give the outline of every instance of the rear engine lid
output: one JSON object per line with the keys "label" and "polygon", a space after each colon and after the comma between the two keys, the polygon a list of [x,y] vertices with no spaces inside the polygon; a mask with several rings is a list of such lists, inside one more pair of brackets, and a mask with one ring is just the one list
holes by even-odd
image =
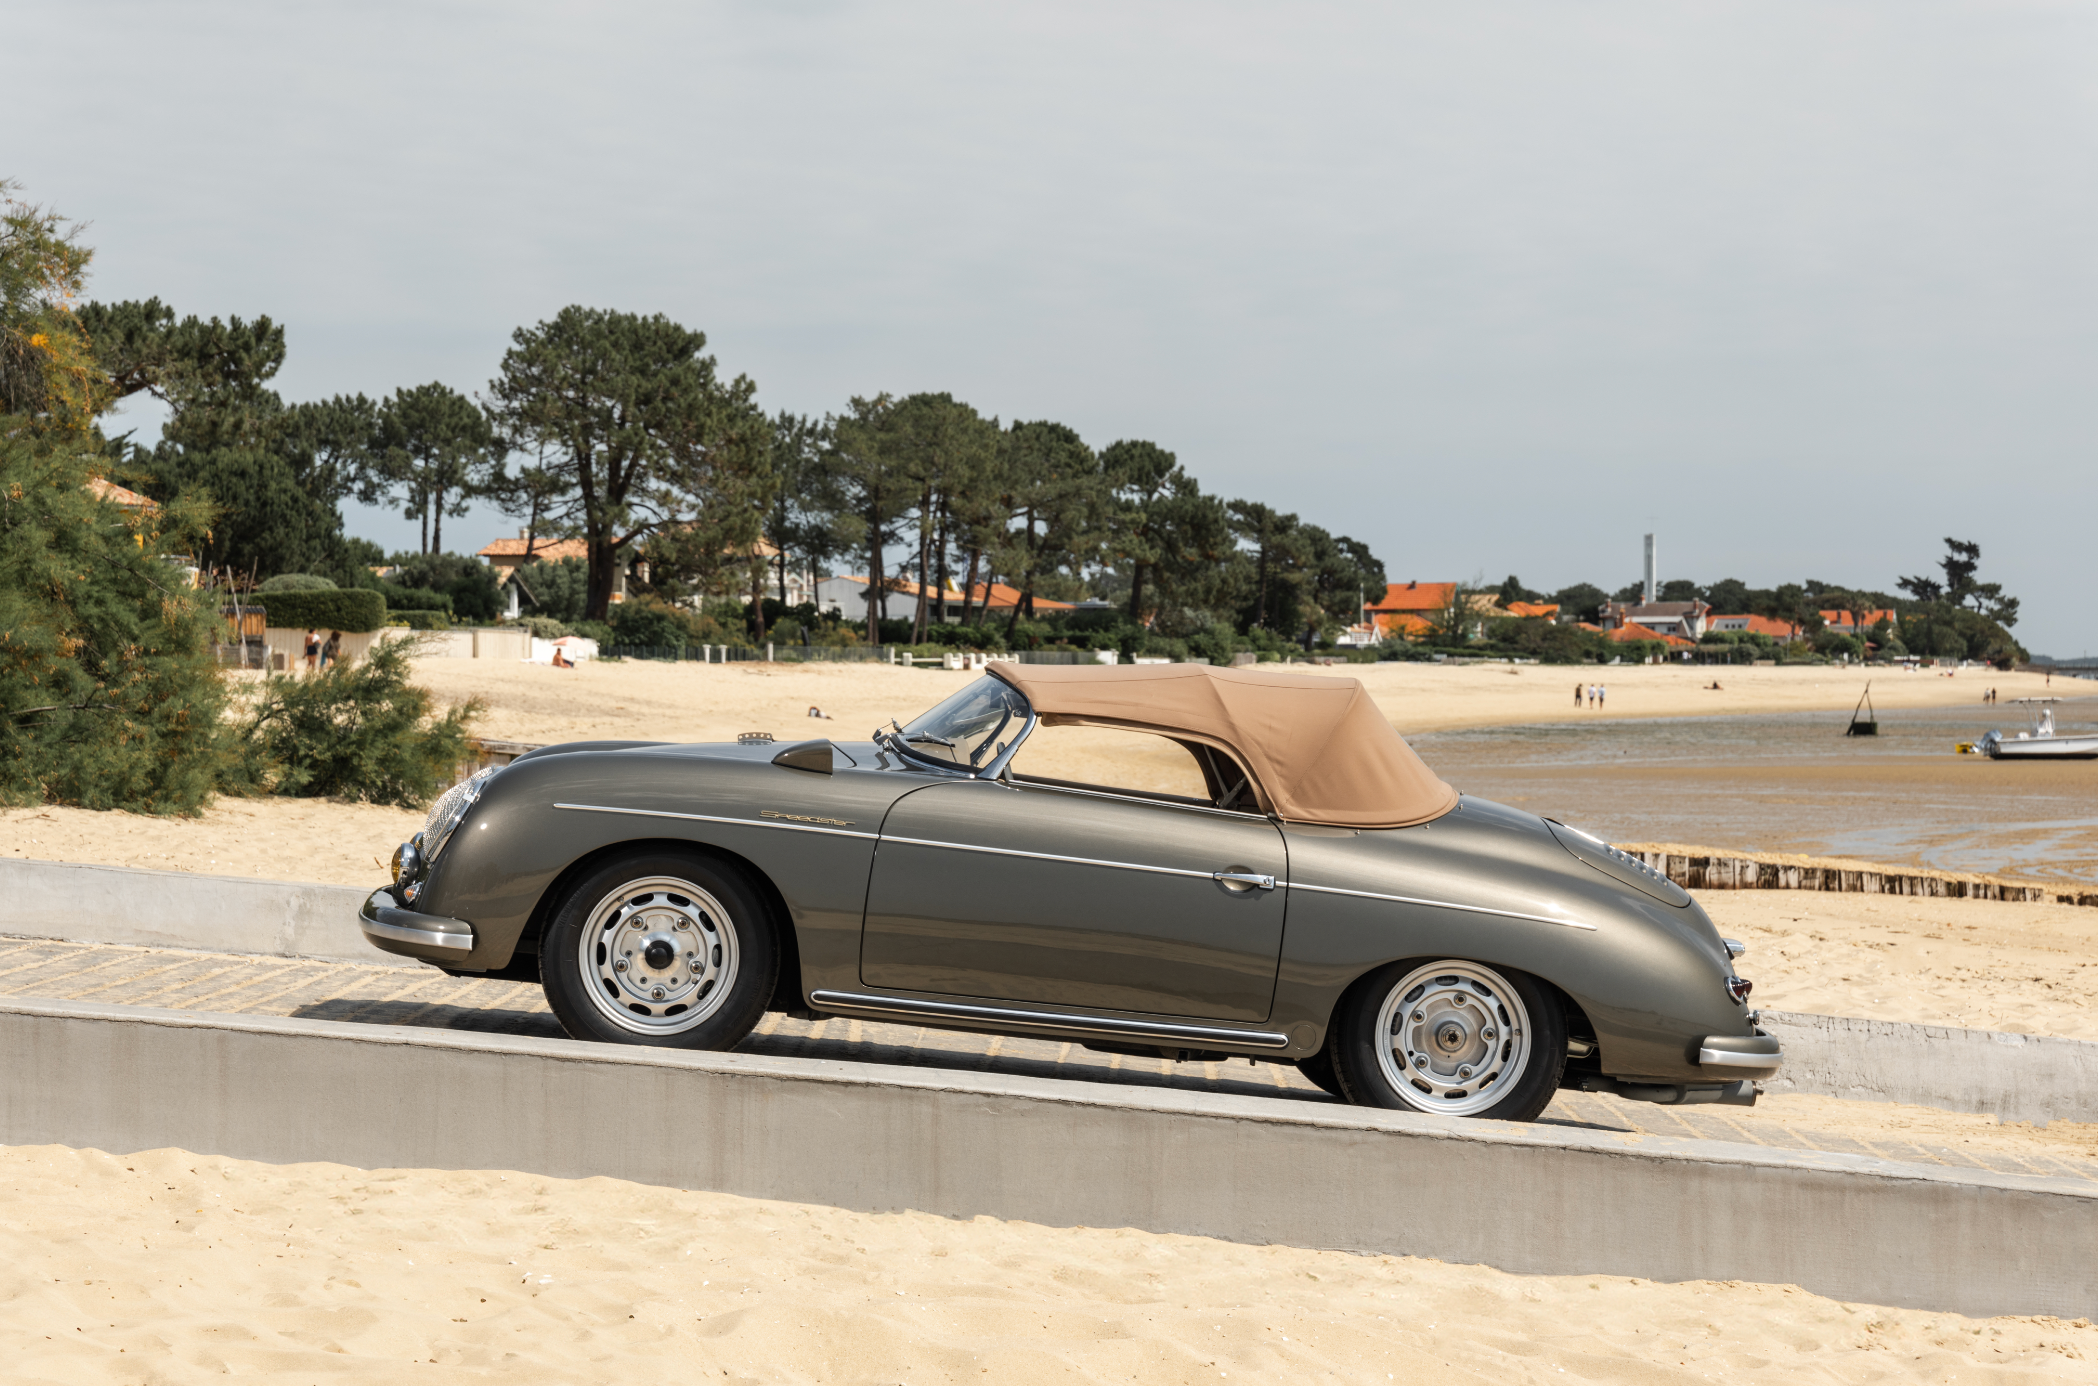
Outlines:
{"label": "rear engine lid", "polygon": [[1589,866],[1669,905],[1680,908],[1691,904],[1692,897],[1682,888],[1640,860],[1584,832],[1547,818],[1545,822],[1561,845],[1571,854]]}

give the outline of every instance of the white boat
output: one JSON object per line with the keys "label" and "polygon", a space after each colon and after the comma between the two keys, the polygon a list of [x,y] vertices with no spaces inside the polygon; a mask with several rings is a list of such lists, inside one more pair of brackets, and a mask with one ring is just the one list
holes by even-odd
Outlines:
{"label": "white boat", "polygon": [[2025,705],[2031,720],[2031,729],[2006,739],[1997,729],[1987,732],[1975,746],[1975,750],[1995,759],[2098,759],[2098,734],[2056,735],[2053,706],[2061,698],[2015,698],[2015,704]]}

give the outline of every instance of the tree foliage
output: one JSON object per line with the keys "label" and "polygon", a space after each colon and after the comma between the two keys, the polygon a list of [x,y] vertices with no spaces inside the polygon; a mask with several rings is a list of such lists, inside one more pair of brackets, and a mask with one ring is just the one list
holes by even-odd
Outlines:
{"label": "tree foliage", "polygon": [[430,694],[410,683],[410,640],[377,642],[363,661],[337,663],[314,677],[271,677],[264,686],[242,731],[255,786],[277,793],[307,797],[334,796],[404,807],[421,807],[451,782],[469,753],[471,725],[485,710],[478,698],[437,712]]}
{"label": "tree foliage", "polygon": [[489,390],[490,414],[509,447],[533,454],[549,482],[543,497],[548,521],[583,538],[589,570],[588,617],[605,617],[621,566],[645,543],[650,564],[665,580],[706,590],[726,566],[747,564],[761,524],[771,450],[769,424],[754,402],[755,388],[746,376],[723,382],[713,357],[703,355],[706,336],[665,318],[571,306],[536,326],[518,329]]}
{"label": "tree foliage", "polygon": [[503,455],[488,419],[474,402],[440,382],[397,391],[372,411],[368,461],[362,469],[358,494],[367,504],[387,500],[401,505],[404,517],[420,521],[421,554],[442,552],[442,519],[465,515],[472,500],[493,490]]}
{"label": "tree foliage", "polygon": [[209,801],[223,762],[220,721],[225,698],[212,650],[218,615],[163,554],[180,548],[202,518],[194,505],[140,515],[95,498],[87,487],[102,458],[71,439],[52,446],[14,416],[0,420],[0,797],[11,803],[47,802],[159,813],[192,813]]}

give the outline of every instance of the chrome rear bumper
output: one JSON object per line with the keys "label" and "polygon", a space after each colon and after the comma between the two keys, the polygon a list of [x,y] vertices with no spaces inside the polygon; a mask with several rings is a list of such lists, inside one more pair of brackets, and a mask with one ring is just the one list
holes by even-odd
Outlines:
{"label": "chrome rear bumper", "polygon": [[469,955],[476,944],[473,926],[465,921],[400,909],[388,889],[382,888],[373,892],[360,909],[360,923],[367,940],[382,951],[417,958],[435,955],[449,961]]}
{"label": "chrome rear bumper", "polygon": [[1775,1037],[1760,1034],[1751,1036],[1710,1036],[1700,1041],[1696,1059],[1700,1068],[1714,1072],[1714,1076],[1730,1079],[1763,1079],[1773,1077],[1782,1065],[1783,1057],[1781,1045]]}

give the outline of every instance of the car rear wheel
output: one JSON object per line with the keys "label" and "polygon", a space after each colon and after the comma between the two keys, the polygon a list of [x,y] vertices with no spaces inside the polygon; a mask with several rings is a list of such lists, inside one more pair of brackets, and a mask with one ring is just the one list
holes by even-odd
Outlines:
{"label": "car rear wheel", "polygon": [[699,1049],[727,1049],[743,1039],[759,1019],[775,984],[780,952],[771,921],[741,872],[698,855],[649,850],[620,857],[594,870],[571,888],[550,919],[540,952],[541,979],[549,1005],[568,1033],[578,1039]]}
{"label": "car rear wheel", "polygon": [[1360,1105],[1517,1121],[1533,1120],[1556,1093],[1567,1055],[1564,1013],[1547,986],[1526,974],[1459,960],[1396,963],[1367,978],[1344,997],[1326,1052],[1348,1098]]}
{"label": "car rear wheel", "polygon": [[1323,1049],[1316,1053],[1295,1061],[1300,1073],[1325,1092],[1346,1101],[1347,1095],[1334,1071],[1329,1050]]}

